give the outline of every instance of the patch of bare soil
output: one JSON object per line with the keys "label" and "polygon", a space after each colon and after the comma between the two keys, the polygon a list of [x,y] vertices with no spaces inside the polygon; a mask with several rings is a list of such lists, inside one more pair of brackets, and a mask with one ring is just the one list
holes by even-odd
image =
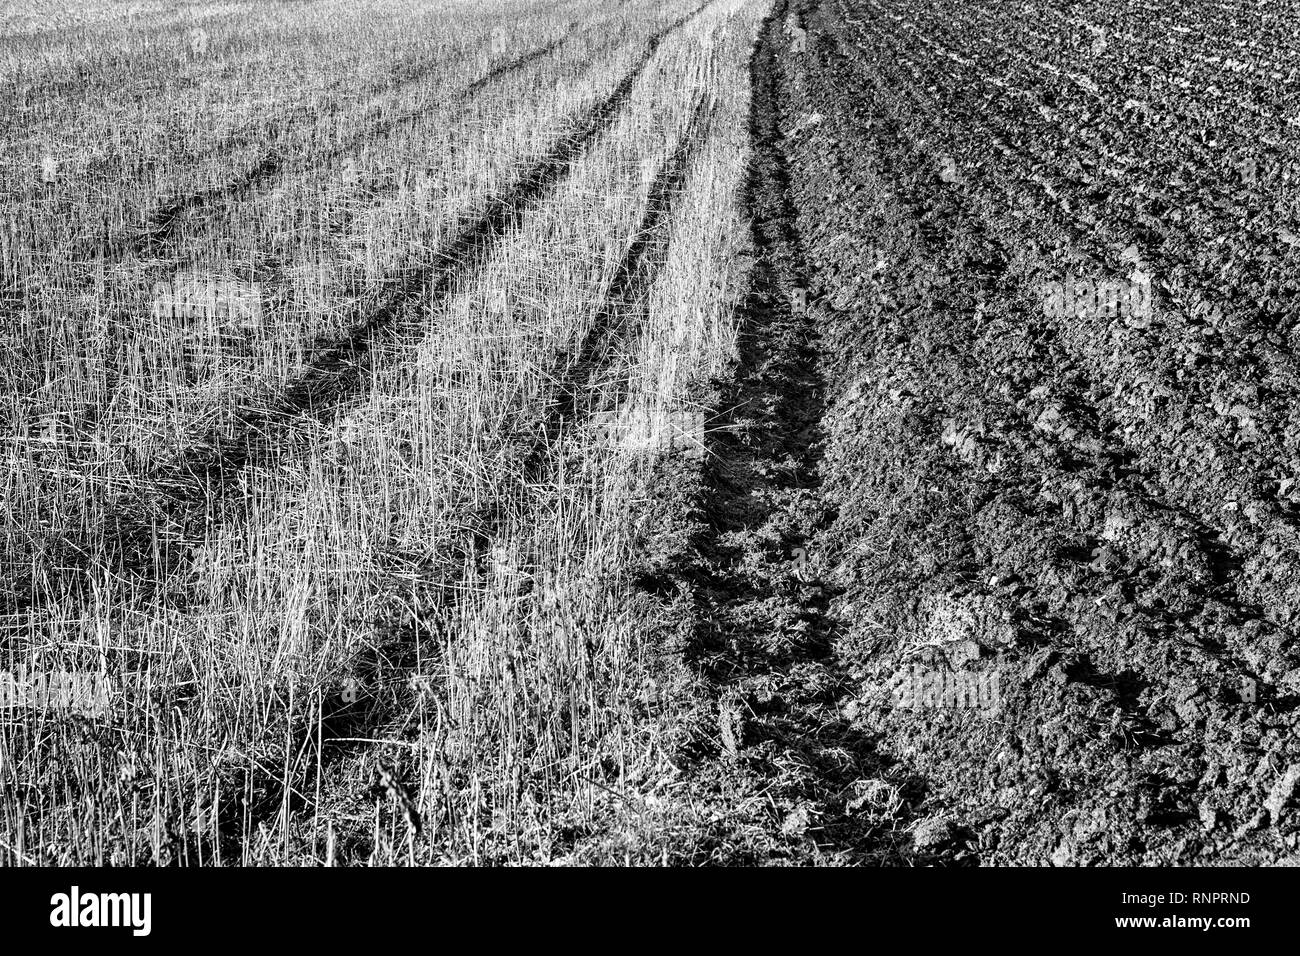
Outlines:
{"label": "patch of bare soil", "polygon": [[[735,381],[718,393],[719,420],[691,549],[695,658],[718,695],[719,721],[699,751],[726,813],[718,846],[766,859],[1065,865],[1295,862],[1300,845],[1296,513],[1289,500],[1294,362],[1278,347],[1294,338],[1291,319],[1237,296],[1208,313],[1206,279],[1253,255],[1265,277],[1283,261],[1274,251],[1203,243],[1215,215],[1198,206],[1149,230],[1148,207],[1116,205],[1110,188],[1148,196],[1170,173],[1154,160],[1104,190],[1077,157],[1157,154],[1185,146],[1147,126],[1116,124],[1103,149],[1093,131],[1108,126],[1088,87],[1062,72],[1018,73],[1008,52],[1035,36],[1013,22],[998,39],[929,11],[916,23],[868,0],[778,2],[755,50],[752,205],[758,261]],[[1069,275],[1123,278],[1141,270],[1159,276],[1151,314],[1068,314],[1044,309],[1043,284]],[[985,72],[975,54],[1003,48],[1005,73]]]}
{"label": "patch of bare soil", "polygon": [[691,863],[899,863],[926,858],[902,835],[902,823],[921,792],[919,779],[877,751],[871,730],[856,725],[837,703],[857,686],[835,647],[845,631],[829,612],[840,591],[825,576],[817,543],[836,523],[836,513],[824,494],[826,385],[822,369],[823,340],[819,314],[807,306],[807,268],[794,206],[782,131],[791,124],[779,84],[780,19],[768,18],[751,61],[751,164],[746,184],[754,260],[743,305],[733,377],[713,385],[705,467],[701,474],[676,474],[663,484],[663,533],[648,536],[661,543],[644,573],[652,588],[688,596],[677,604],[687,658],[708,690],[709,709],[697,715],[694,737],[683,747],[683,770],[691,783],[690,804],[704,809],[710,831],[689,841]]}

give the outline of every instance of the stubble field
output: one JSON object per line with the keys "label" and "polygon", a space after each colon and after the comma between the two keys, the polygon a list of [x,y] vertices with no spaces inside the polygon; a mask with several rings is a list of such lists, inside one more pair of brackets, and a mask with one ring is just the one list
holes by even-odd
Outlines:
{"label": "stubble field", "polygon": [[[1293,21],[1262,4],[753,0],[125,3],[32,4],[0,20],[0,443],[0,670],[46,680],[44,705],[0,708],[0,862],[9,865],[392,865],[533,863],[1096,864],[1278,863],[1297,859],[1300,689],[1295,285],[1297,70]],[[77,674],[81,707],[53,707],[48,675]]]}

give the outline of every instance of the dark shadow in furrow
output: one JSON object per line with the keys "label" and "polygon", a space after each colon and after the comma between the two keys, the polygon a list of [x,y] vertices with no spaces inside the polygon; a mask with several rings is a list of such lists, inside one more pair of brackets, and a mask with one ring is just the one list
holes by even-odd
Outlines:
{"label": "dark shadow in furrow", "polygon": [[[831,505],[822,501],[812,521],[799,517],[808,497],[820,494],[825,400],[816,315],[793,304],[792,293],[803,286],[806,268],[789,191],[789,173],[782,145],[779,49],[784,10],[780,4],[768,15],[751,58],[752,99],[749,131],[754,153],[744,193],[757,257],[742,315],[737,369],[716,400],[719,409],[705,438],[709,454],[699,506],[708,524],[693,544],[696,567],[685,572],[696,601],[694,630],[686,656],[716,691],[720,713],[749,714],[739,729],[723,715],[722,755],[711,741],[700,741],[686,757],[694,775],[729,774],[728,760],[762,781],[764,799],[814,804],[821,818],[813,840],[820,852],[857,862],[901,862],[891,842],[847,807],[855,781],[885,778],[890,764],[876,750],[875,741],[841,716],[835,702],[852,689],[835,656],[833,625],[829,617],[830,587],[823,582],[799,581],[791,555],[835,520]],[[821,686],[801,686],[775,705],[748,691],[747,684],[812,670],[824,675]],[[782,755],[812,770],[811,775],[794,784],[781,778]],[[920,781],[909,779],[899,789],[908,804],[920,797]],[[807,842],[792,839],[789,852],[797,859],[810,854]],[[771,837],[781,841],[781,818],[762,822]],[[773,640],[783,630],[790,638]]]}
{"label": "dark shadow in furrow", "polygon": [[[187,196],[166,205],[151,217],[141,239],[144,252],[148,253],[173,237],[183,214],[222,201],[233,203],[242,201],[264,181],[291,167],[312,168],[329,167],[354,154],[364,144],[392,136],[428,115],[428,106],[421,104],[385,117],[350,135],[341,143],[319,155],[310,154],[303,160],[291,160],[277,153],[269,154],[243,175],[222,186]],[[554,52],[565,41],[557,39],[508,62],[500,64],[459,92],[457,97],[464,99],[496,80]],[[424,77],[422,73],[402,85],[411,85]],[[330,110],[331,116],[341,112],[341,106]]]}
{"label": "dark shadow in furrow", "polygon": [[496,66],[491,69],[482,77],[470,83],[466,88],[464,95],[470,95],[499,78],[524,67],[548,55],[558,48],[566,40],[558,39]]}
{"label": "dark shadow in furrow", "polygon": [[[305,159],[296,159],[277,151],[269,152],[257,163],[236,177],[214,187],[170,200],[156,209],[149,217],[142,231],[132,236],[108,240],[96,240],[96,253],[106,259],[117,260],[129,254],[152,256],[173,240],[186,214],[222,202],[229,204],[241,202],[264,183],[288,169],[327,167],[354,153],[364,143],[388,137],[417,122],[428,114],[427,106],[421,104],[375,121],[350,135],[341,143],[319,155],[309,153]],[[561,39],[550,42],[515,59],[498,65],[460,91],[459,98],[468,97],[493,81],[554,52],[565,41]],[[295,110],[284,122],[282,128],[287,131],[305,110]],[[325,112],[327,117],[337,116],[344,109],[344,104],[334,104]],[[424,70],[400,85],[407,86],[422,80],[428,70]]]}
{"label": "dark shadow in furrow", "polygon": [[[285,157],[273,149],[251,167],[222,184],[164,201],[151,212],[140,231],[121,236],[105,223],[98,235],[82,241],[70,255],[75,260],[102,259],[115,262],[134,255],[155,252],[173,237],[183,215],[187,210],[205,207],[223,198],[234,200],[244,197],[259,183],[275,175],[286,163]],[[291,130],[299,121],[310,118],[316,122],[335,117],[360,100],[412,84],[427,75],[429,67],[425,67],[403,80],[370,84],[347,102],[331,102],[318,113],[301,104],[293,107],[284,115],[269,118],[269,126],[242,130],[227,135],[207,155],[219,154],[262,143],[280,133]],[[372,135],[382,135],[377,123]],[[342,84],[335,83],[331,92]]]}

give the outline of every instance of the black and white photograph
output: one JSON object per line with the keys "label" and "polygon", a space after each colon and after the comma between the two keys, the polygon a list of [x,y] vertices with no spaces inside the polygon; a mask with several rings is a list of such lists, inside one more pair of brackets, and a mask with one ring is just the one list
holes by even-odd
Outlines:
{"label": "black and white photograph", "polygon": [[1116,939],[1162,925],[1238,945],[1253,927],[1245,874],[1300,866],[1300,8],[1290,0],[8,0],[0,5],[0,869],[56,886],[21,918],[48,927],[149,935],[149,894],[126,894],[130,875],[271,893],[301,871],[318,888],[395,878],[418,891],[437,869],[835,870],[840,887],[882,887],[927,870],[926,894],[962,896],[974,870],[1067,898],[1067,871],[1113,871],[1085,914]]}

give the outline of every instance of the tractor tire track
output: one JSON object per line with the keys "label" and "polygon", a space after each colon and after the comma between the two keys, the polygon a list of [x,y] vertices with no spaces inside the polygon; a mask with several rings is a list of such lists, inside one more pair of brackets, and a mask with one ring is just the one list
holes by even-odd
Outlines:
{"label": "tractor tire track", "polygon": [[[749,136],[753,153],[744,191],[756,260],[742,307],[735,371],[714,395],[706,445],[709,456],[688,510],[699,516],[690,547],[670,576],[692,597],[687,658],[711,688],[713,713],[700,718],[707,728],[682,756],[691,782],[691,805],[717,806],[721,819],[695,862],[738,864],[765,862],[896,863],[925,855],[907,855],[894,835],[924,785],[878,753],[872,735],[860,733],[836,706],[851,684],[836,655],[837,628],[828,612],[836,587],[820,575],[815,558],[822,532],[834,522],[834,507],[821,493],[826,399],[818,317],[803,301],[809,272],[793,199],[782,127],[788,120],[777,66],[785,6],[778,3],[765,20],[750,60],[751,99]],[[864,806],[883,793],[888,809],[877,812]]]}
{"label": "tractor tire track", "polygon": [[[282,175],[332,166],[354,154],[361,145],[391,138],[428,115],[428,105],[420,104],[370,122],[327,150],[301,156],[272,151],[237,176],[211,188],[174,198],[161,205],[148,216],[142,229],[128,236],[115,238],[100,237],[85,246],[75,255],[84,259],[101,257],[107,261],[117,261],[127,256],[156,256],[173,241],[188,214],[221,204],[232,205],[243,202]],[[548,43],[514,59],[497,65],[462,89],[456,96],[463,101],[496,80],[550,55],[569,38],[563,38]],[[323,118],[304,107],[284,119],[280,128],[289,132],[297,120],[310,118],[318,126]],[[403,82],[399,89],[415,87],[422,83],[433,70],[431,65]],[[340,115],[349,104],[332,103],[323,115],[324,120]]]}
{"label": "tractor tire track", "polygon": [[559,353],[548,377],[556,383],[556,398],[542,426],[542,434],[526,460],[524,471],[530,481],[540,480],[547,452],[560,444],[565,430],[579,426],[592,412],[591,399],[617,408],[623,398],[616,382],[612,388],[598,381],[612,354],[619,350],[629,352],[648,308],[646,298],[667,257],[674,204],[685,184],[694,156],[710,132],[708,108],[702,100],[695,105],[685,132],[656,175],[648,194],[646,211],[625,254],[617,266],[604,304],[572,354]]}

